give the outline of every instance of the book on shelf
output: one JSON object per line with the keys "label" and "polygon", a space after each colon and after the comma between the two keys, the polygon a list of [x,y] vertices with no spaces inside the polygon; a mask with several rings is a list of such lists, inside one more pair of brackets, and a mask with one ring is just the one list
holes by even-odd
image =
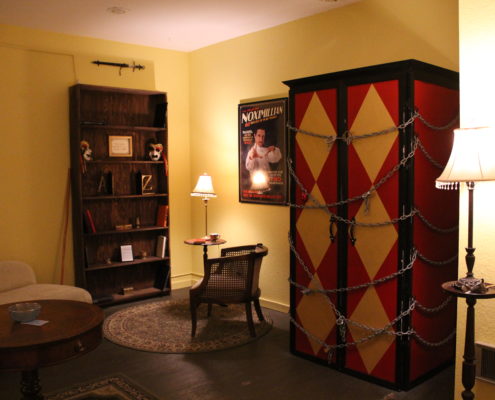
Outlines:
{"label": "book on shelf", "polygon": [[167,237],[162,235],[159,235],[157,238],[156,251],[156,256],[161,258],[165,258],[166,251],[166,247]]}
{"label": "book on shelf", "polygon": [[96,230],[93,218],[90,210],[88,209],[86,209],[83,214],[84,227],[87,234],[88,233],[94,233],[97,231]]}
{"label": "book on shelf", "polygon": [[156,226],[161,227],[167,227],[168,225],[168,220],[167,222],[168,216],[168,205],[159,205],[157,211]]}

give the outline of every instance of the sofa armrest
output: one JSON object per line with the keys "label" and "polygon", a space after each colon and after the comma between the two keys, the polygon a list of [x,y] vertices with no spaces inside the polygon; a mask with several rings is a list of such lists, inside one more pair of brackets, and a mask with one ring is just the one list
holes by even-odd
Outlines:
{"label": "sofa armrest", "polygon": [[23,262],[19,261],[0,261],[0,292],[17,288],[36,283],[36,278],[34,272],[31,267],[27,264]]}

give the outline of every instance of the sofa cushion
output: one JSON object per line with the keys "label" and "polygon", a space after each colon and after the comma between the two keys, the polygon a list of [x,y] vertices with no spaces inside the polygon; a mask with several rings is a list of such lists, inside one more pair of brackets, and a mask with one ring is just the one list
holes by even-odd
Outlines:
{"label": "sofa cushion", "polygon": [[50,284],[31,284],[18,288],[2,292],[0,292],[0,304],[4,304],[34,300],[62,299],[67,300],[72,300],[92,303],[92,298],[88,291],[81,288],[68,285]]}
{"label": "sofa cushion", "polygon": [[34,272],[31,267],[27,264],[23,262],[17,261],[0,261],[0,292],[25,286],[27,285],[36,283],[36,278]]}

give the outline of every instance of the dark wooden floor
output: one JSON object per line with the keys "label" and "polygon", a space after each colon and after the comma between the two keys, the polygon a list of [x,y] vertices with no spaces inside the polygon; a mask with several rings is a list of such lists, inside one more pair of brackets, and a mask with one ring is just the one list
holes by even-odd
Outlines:
{"label": "dark wooden floor", "polygon": [[[196,354],[160,354],[138,351],[118,346],[106,340],[93,352],[74,360],[40,370],[40,378],[44,393],[117,373],[122,373],[163,400],[309,400],[360,400],[364,399],[379,400],[392,393],[394,399],[409,400],[453,400],[453,367],[445,370],[428,381],[407,392],[397,392],[341,373],[326,366],[320,365],[292,355],[289,350],[289,322],[286,314],[270,310],[265,310],[274,321],[273,329],[265,336],[255,342],[229,350]],[[20,373],[10,372],[0,372],[0,400],[14,400],[20,398],[19,389]],[[180,298],[188,294],[184,289],[173,292],[172,298]],[[126,305],[107,308],[105,312],[109,314]]]}

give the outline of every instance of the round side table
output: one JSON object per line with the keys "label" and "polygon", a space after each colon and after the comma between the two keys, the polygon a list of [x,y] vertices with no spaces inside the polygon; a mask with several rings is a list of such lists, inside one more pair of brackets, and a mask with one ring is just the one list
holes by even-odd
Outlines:
{"label": "round side table", "polygon": [[226,240],[222,239],[212,240],[200,238],[193,238],[191,239],[184,240],[185,245],[186,244],[191,245],[203,246],[203,259],[207,261],[208,257],[207,250],[208,246],[219,245],[225,244]]}
{"label": "round side table", "polygon": [[467,305],[465,340],[462,370],[462,383],[465,389],[462,393],[463,400],[470,400],[474,399],[474,394],[471,389],[474,387],[475,383],[476,370],[475,355],[475,305],[478,300],[495,298],[495,288],[488,284],[487,283],[488,289],[485,293],[465,292],[456,288],[454,285],[456,281],[442,283],[442,289],[449,294],[456,297],[465,298]]}

